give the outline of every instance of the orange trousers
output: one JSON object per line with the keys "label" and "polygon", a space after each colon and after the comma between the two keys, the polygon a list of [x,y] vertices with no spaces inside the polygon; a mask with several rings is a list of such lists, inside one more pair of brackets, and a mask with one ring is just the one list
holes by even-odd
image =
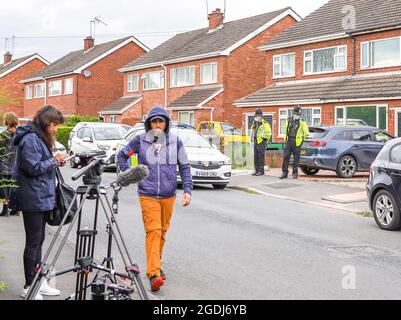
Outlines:
{"label": "orange trousers", "polygon": [[176,197],[173,197],[164,199],[160,199],[149,197],[141,196],[139,197],[142,211],[142,215],[146,236],[147,271],[147,276],[149,279],[153,276],[160,276],[161,260],[166,238],[166,234],[169,228],[172,214]]}

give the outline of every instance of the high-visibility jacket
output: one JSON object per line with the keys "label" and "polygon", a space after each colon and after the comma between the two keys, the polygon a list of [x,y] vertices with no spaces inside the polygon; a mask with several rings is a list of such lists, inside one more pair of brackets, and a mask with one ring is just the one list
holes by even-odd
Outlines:
{"label": "high-visibility jacket", "polygon": [[[268,142],[270,140],[272,133],[271,127],[270,125],[266,120],[262,119],[262,123],[259,127],[257,133],[257,142],[258,144],[262,143],[265,138]],[[254,136],[254,125],[253,125],[250,133],[252,139]]]}
{"label": "high-visibility jacket", "polygon": [[[305,139],[307,139],[309,134],[309,129],[307,124],[304,120],[300,119],[300,124],[298,130],[296,134],[296,146],[298,147],[302,145]],[[285,126],[285,142],[287,142],[289,137],[288,138],[289,130],[289,123],[287,119]]]}

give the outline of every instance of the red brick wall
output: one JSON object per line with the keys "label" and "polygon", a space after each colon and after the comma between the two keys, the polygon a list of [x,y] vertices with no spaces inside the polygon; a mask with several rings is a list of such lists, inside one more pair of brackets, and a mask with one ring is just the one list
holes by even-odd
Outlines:
{"label": "red brick wall", "polygon": [[[65,114],[76,114],[98,116],[98,112],[113,101],[120,98],[123,94],[124,80],[124,75],[117,70],[145,53],[145,51],[134,43],[130,43],[87,68],[92,72],[91,78],[85,78],[82,74],[78,75],[70,75],[59,78],[52,79],[48,79],[47,82],[59,79],[64,79],[74,77],[74,86],[73,95],[64,95],[56,97],[47,97],[47,104],[51,104],[59,109]],[[28,100],[24,100],[24,111],[26,117],[32,117],[36,111],[44,105],[45,98]],[[39,82],[33,82],[28,85],[33,85]]]}
{"label": "red brick wall", "polygon": [[11,111],[16,112],[19,117],[23,117],[23,107],[25,94],[24,91],[24,84],[18,83],[23,79],[32,74],[37,72],[47,65],[39,59],[34,59],[26,64],[0,79],[0,94],[5,94],[5,96],[8,101],[0,105],[0,112],[9,112]]}
{"label": "red brick wall", "polygon": [[[227,58],[222,57],[216,58],[203,59],[189,62],[168,65],[166,74],[168,87],[167,92],[167,104],[171,103],[194,88],[200,86],[200,65],[207,63],[217,62],[218,68],[218,84],[224,84],[224,92],[215,99],[206,104],[215,108],[213,119],[217,121],[227,121],[232,123],[239,127],[242,126],[242,114],[233,106],[233,102],[242,97],[264,87],[266,76],[264,70],[266,63],[265,53],[259,50],[258,47],[264,44],[270,39],[297,22],[294,18],[288,16],[283,19],[246,43],[236,50]],[[151,107],[158,105],[164,106],[165,98],[165,89],[147,91],[143,91],[143,81],[141,78],[142,74],[154,71],[163,71],[162,66],[125,73],[124,89],[125,95],[132,94],[143,94],[144,98],[141,108],[137,105],[133,108],[135,117],[141,118],[143,107],[143,114],[147,114]],[[170,88],[170,69],[195,65],[195,85],[186,87],[176,88]],[[139,92],[127,93],[127,77],[132,74],[139,75]],[[196,123],[205,120],[210,120],[210,110],[195,111],[195,119]],[[178,117],[178,112],[173,112],[174,117]]]}

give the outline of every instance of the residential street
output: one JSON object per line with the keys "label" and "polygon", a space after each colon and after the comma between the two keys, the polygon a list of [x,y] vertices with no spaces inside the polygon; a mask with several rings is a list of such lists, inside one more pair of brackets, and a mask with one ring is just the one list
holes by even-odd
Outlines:
{"label": "residential street", "polygon": [[[192,205],[186,209],[181,207],[178,200],[168,236],[164,259],[164,269],[168,277],[167,283],[159,293],[154,294],[156,299],[301,299],[398,299],[401,294],[401,273],[398,266],[401,261],[401,245],[398,232],[385,232],[379,229],[373,220],[348,211],[327,208],[295,201],[230,189],[220,191],[205,187],[195,187]],[[145,276],[145,263],[144,234],[135,186],[131,186],[121,191],[118,221],[133,259],[140,265],[145,288],[149,290],[149,284]],[[101,212],[98,227],[99,232],[95,253],[100,263],[106,252],[107,244],[104,216]],[[343,289],[344,278],[349,274],[350,266],[355,270],[355,290]],[[83,215],[84,225],[91,226],[93,219],[93,201],[89,201]],[[334,250],[338,247],[354,247],[367,246],[372,248],[350,248],[348,253],[352,252],[361,256],[342,255]],[[232,186],[255,178],[247,176],[233,177]],[[102,183],[106,185],[112,181],[115,173],[105,172]],[[299,187],[287,194],[309,190],[301,187],[309,182],[298,181]],[[76,170],[64,167],[63,172],[69,182],[69,178]],[[117,251],[114,245],[113,254],[117,266],[121,267]],[[312,182],[315,186],[319,185],[320,189],[333,187],[324,183]],[[75,284],[75,275],[68,274],[61,277],[70,278]],[[270,177],[261,177],[266,180],[277,179]],[[73,234],[70,241],[75,241]]]}

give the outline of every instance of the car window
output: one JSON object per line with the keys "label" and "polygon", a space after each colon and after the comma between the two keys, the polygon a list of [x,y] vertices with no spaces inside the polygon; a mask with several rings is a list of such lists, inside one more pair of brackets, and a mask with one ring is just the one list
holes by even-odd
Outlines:
{"label": "car window", "polygon": [[308,139],[321,139],[325,137],[328,134],[328,130],[323,128],[310,128],[309,131]]}
{"label": "car window", "polygon": [[83,131],[84,133],[84,128],[82,128],[78,130],[77,137],[81,139],[82,139]]}
{"label": "car window", "polygon": [[185,129],[177,129],[175,128],[171,131],[175,134],[182,140],[184,147],[205,148],[209,148],[209,149],[213,148],[211,144],[203,137],[198,133],[196,131]]}
{"label": "car window", "polygon": [[92,136],[90,128],[84,128],[83,131],[82,135],[82,139],[87,138],[93,139],[92,138]]}
{"label": "car window", "polygon": [[373,134],[375,141],[382,143],[386,143],[388,141],[394,139],[391,136],[386,133],[382,131],[378,132],[376,132]]}
{"label": "car window", "polygon": [[371,132],[370,131],[362,130],[357,130],[355,131],[349,131],[351,132],[352,140],[357,141],[370,141],[372,140],[371,136]]}
{"label": "car window", "polygon": [[96,140],[100,140],[102,141],[109,140],[121,140],[126,132],[126,129],[122,127],[117,126],[113,127],[106,127],[103,126],[99,127],[93,127],[93,129]]}
{"label": "car window", "polygon": [[344,131],[342,131],[333,137],[332,140],[339,141],[347,141],[352,140],[351,137],[351,132],[346,130]]}
{"label": "car window", "polygon": [[390,156],[390,160],[391,162],[401,164],[401,144],[399,144],[395,146],[391,149]]}
{"label": "car window", "polygon": [[128,142],[131,141],[135,133],[135,131],[130,133],[126,136],[125,137],[124,139]]}
{"label": "car window", "polygon": [[227,135],[241,135],[241,131],[240,130],[236,128],[231,125],[223,123],[221,123],[221,126],[224,134]]}

